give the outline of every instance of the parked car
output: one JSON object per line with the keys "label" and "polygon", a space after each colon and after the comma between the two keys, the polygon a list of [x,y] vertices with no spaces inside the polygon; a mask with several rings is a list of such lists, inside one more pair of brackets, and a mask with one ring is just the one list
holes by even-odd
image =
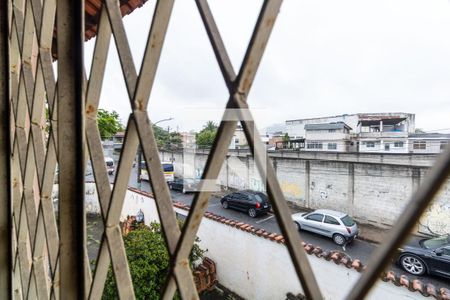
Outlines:
{"label": "parked car", "polygon": [[304,230],[312,232],[331,238],[337,245],[343,245],[353,240],[358,235],[358,227],[352,218],[348,215],[342,212],[334,211],[332,210],[321,209],[308,213],[299,213],[292,215],[294,222],[299,230]]}
{"label": "parked car", "polygon": [[226,209],[231,208],[242,211],[248,213],[249,216],[253,218],[261,214],[266,213],[271,209],[267,196],[264,193],[250,190],[244,190],[242,191],[234,192],[226,195],[220,200],[222,207]]}
{"label": "parked car", "polygon": [[193,192],[197,190],[198,181],[195,180],[191,178],[175,178],[172,182],[168,182],[169,188],[173,190],[177,190],[183,192],[181,193]]}
{"label": "parked car", "polygon": [[397,262],[405,271],[411,274],[419,276],[425,274],[430,274],[450,278],[450,233],[436,238],[423,239],[399,249],[400,253]]}

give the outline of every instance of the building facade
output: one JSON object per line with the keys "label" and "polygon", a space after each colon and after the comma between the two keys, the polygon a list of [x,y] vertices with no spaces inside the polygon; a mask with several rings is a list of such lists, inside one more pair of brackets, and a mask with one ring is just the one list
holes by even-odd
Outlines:
{"label": "building facade", "polygon": [[355,131],[357,131],[359,122],[364,119],[373,118],[405,118],[408,124],[407,127],[409,133],[414,133],[415,129],[415,114],[399,112],[400,113],[368,113],[346,114],[333,116],[313,118],[298,119],[292,120],[288,120],[285,122],[286,126],[286,131],[291,138],[305,138],[305,125],[310,124],[320,124],[342,122],[346,124],[350,127]]}
{"label": "building facade", "polygon": [[312,124],[306,124],[304,128],[305,130],[305,147],[307,151],[324,151],[345,152],[349,152],[352,143],[350,131],[353,129],[343,122],[334,122],[336,123]]}
{"label": "building facade", "polygon": [[439,153],[445,150],[447,146],[450,142],[450,134],[432,133],[417,133],[408,135],[408,153]]}

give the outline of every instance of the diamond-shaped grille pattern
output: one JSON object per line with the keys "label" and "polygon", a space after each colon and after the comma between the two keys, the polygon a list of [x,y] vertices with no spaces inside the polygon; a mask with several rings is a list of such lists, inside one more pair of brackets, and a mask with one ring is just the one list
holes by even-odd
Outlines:
{"label": "diamond-shaped grille pattern", "polygon": [[[0,133],[0,183],[6,187],[0,191],[0,228],[12,229],[11,236],[1,234],[0,260],[11,263],[0,266],[0,298],[11,297],[33,299],[54,299],[75,297],[66,275],[76,271],[75,260],[65,260],[70,249],[84,269],[84,290],[79,293],[90,299],[101,299],[109,267],[112,266],[119,297],[123,299],[135,299],[133,287],[119,224],[119,220],[136,151],[140,143],[144,155],[171,263],[162,298],[172,299],[177,289],[183,299],[198,299],[188,258],[211,192],[203,191],[196,194],[183,232],[178,228],[170,195],[165,180],[147,108],[174,2],[173,0],[161,0],[157,2],[140,71],[136,71],[123,23],[119,0],[105,0],[101,9],[91,70],[88,77],[81,69],[68,70],[69,39],[63,34],[76,35],[70,26],[83,26],[83,13],[73,15],[67,23],[63,18],[70,10],[69,1],[43,0],[8,0],[2,8],[1,50],[10,54],[2,56],[0,67],[10,75],[1,77],[0,112],[7,120]],[[265,149],[259,137],[255,132],[253,119],[248,110],[247,98],[283,0],[265,0],[239,72],[235,73],[215,22],[206,0],[195,0],[229,93],[226,108],[236,110],[259,169],[266,177],[267,188],[279,224],[294,265],[306,296],[311,299],[321,299],[322,295],[303,249],[272,165],[263,153]],[[88,156],[91,160],[105,229],[101,243],[95,271],[91,274],[85,246],[67,249],[75,240],[70,237],[73,229],[82,237],[85,229],[83,223],[70,223],[81,215],[70,216],[71,200],[59,205],[59,229],[52,194],[57,163],[61,168],[60,180],[64,180],[74,170],[83,170],[82,159],[73,165],[74,161],[61,156],[71,142],[79,143],[73,150],[80,157]],[[97,121],[97,113],[111,38],[117,48],[132,111],[130,115],[114,185],[110,187]],[[368,268],[350,294],[348,299],[360,299],[365,296],[397,247],[403,240],[450,172],[450,147],[439,159],[421,189],[414,195],[386,244],[377,250]],[[203,174],[205,180],[217,179],[237,123],[224,116]],[[53,67],[52,44],[56,25],[58,32],[58,59],[59,89]],[[72,122],[77,116],[76,107],[70,104],[78,99],[85,99],[84,112],[79,112],[79,123]],[[78,94],[68,78],[71,74],[86,80],[77,86],[84,86]],[[85,143],[72,128],[75,124],[85,124]],[[82,48],[81,33],[77,50]],[[59,121],[57,116],[70,116]],[[12,289],[4,284],[12,281]],[[61,14],[57,25],[56,13]]]}

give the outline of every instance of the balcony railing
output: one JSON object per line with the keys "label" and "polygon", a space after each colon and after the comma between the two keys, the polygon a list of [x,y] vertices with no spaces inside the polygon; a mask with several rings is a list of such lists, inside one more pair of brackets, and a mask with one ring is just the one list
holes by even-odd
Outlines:
{"label": "balcony railing", "polygon": [[359,133],[359,137],[362,138],[407,138],[408,136],[408,132],[394,131],[382,131],[380,132],[363,132]]}

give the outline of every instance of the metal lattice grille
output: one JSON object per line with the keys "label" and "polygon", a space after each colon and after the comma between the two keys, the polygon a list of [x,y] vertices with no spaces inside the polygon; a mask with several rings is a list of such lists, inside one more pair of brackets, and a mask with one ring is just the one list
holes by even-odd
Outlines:
{"label": "metal lattice grille", "polygon": [[[82,68],[71,68],[82,62],[83,32],[83,4],[76,1],[36,0],[8,0],[2,15],[1,47],[9,54],[9,68],[7,55],[2,56],[2,71],[10,74],[0,81],[7,92],[2,91],[0,102],[2,115],[9,116],[10,123],[3,127],[0,137],[4,149],[0,154],[0,178],[4,175],[5,192],[0,192],[0,206],[7,211],[10,204],[11,224],[2,214],[1,228],[12,227],[11,238],[1,235],[10,242],[2,243],[1,256],[9,261],[8,246],[13,248],[11,270],[1,270],[0,275],[13,281],[14,296],[18,298],[35,299],[75,298],[83,294],[90,299],[101,299],[109,267],[112,266],[119,297],[132,300],[135,296],[119,224],[119,220],[135,155],[139,144],[142,148],[164,235],[171,262],[168,276],[163,291],[163,298],[172,299],[177,289],[183,299],[199,299],[187,259],[211,194],[203,190],[196,194],[182,233],[178,227],[169,191],[166,184],[147,108],[166,32],[174,4],[174,0],[161,0],[157,2],[140,71],[136,71],[124,26],[118,0],[105,0],[101,9],[90,76],[85,75]],[[237,74],[233,68],[213,17],[206,0],[195,0],[229,93],[226,108],[236,110],[260,172],[265,173],[268,193],[293,263],[306,296],[310,299],[321,299],[322,295],[305,254],[272,165],[263,153],[266,149],[254,129],[254,122],[249,110],[247,98],[283,0],[266,0],[262,7],[242,64]],[[128,124],[113,189],[109,183],[99,131],[96,118],[111,38],[115,42],[132,111]],[[384,246],[380,246],[348,298],[360,299],[365,296],[394,253],[450,172],[450,147],[436,163],[427,180],[412,198]],[[83,235],[85,228],[83,220],[83,175],[85,153],[92,163],[105,231],[101,243],[95,271],[91,274]],[[217,179],[237,123],[224,115],[202,177],[206,182]],[[76,177],[81,187],[60,187],[59,228],[51,196],[57,163],[59,167],[60,186],[69,182],[70,176]],[[58,84],[52,64],[52,41],[56,27],[58,44]],[[11,290],[7,288],[0,291],[1,298],[10,297]],[[46,109],[50,122],[46,125]],[[83,275],[76,280],[80,268]],[[75,143],[73,149],[68,150],[70,143]],[[86,102],[77,105],[77,99]],[[76,292],[82,286],[84,290]]]}

